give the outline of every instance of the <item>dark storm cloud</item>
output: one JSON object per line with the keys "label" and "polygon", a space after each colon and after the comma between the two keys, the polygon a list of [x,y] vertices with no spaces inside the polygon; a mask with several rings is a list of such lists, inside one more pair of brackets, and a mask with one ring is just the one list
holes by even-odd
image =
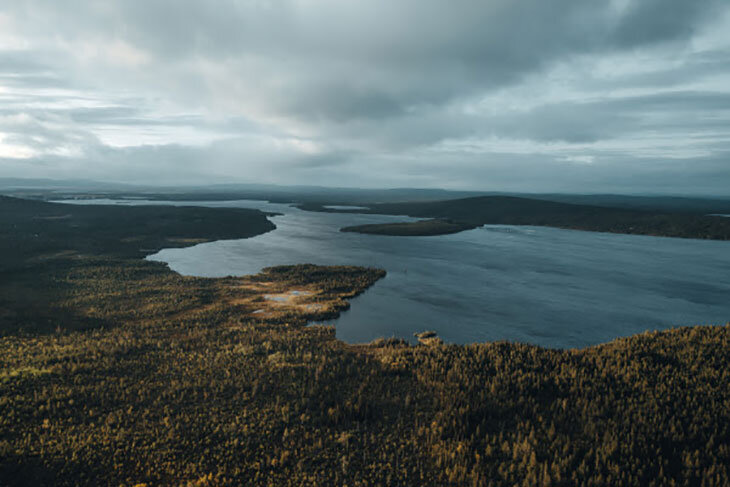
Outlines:
{"label": "dark storm cloud", "polygon": [[565,0],[481,1],[465,1],[456,6],[433,0],[359,4],[348,2],[263,2],[135,1],[105,2],[103,7],[80,1],[23,0],[21,18],[34,21],[41,11],[40,29],[49,28],[72,42],[98,39],[120,39],[151,54],[156,62],[174,63],[197,57],[240,64],[241,72],[256,77],[246,66],[277,79],[258,79],[257,86],[274,99],[271,106],[305,118],[329,117],[338,121],[351,117],[390,117],[418,104],[438,104],[512,82],[562,56],[620,48],[634,48],[661,41],[680,41],[689,37],[705,17],[711,15],[722,2],[707,0],[687,0],[632,2],[622,10],[607,2]]}
{"label": "dark storm cloud", "polygon": [[695,1],[679,0],[643,0],[639,2],[633,2],[622,17],[616,31],[616,38],[621,45],[633,47],[642,44],[666,41],[693,35],[699,22],[716,13],[722,2],[702,0]]}
{"label": "dark storm cloud", "polygon": [[[657,154],[670,158],[674,167],[706,178],[728,150],[730,44],[728,6],[723,0],[519,0],[466,0],[455,3],[427,0],[357,2],[325,0],[240,1],[138,0],[91,2],[84,0],[8,0],[0,8],[0,155],[18,176],[24,160],[39,159],[62,175],[87,165],[105,179],[143,180],[150,175],[174,179],[257,178],[273,183],[302,177],[339,184],[439,184],[448,173],[448,184],[474,187],[475,181],[526,184],[519,170],[528,170],[543,184],[558,186],[566,181],[584,184],[581,174],[601,175],[590,183],[598,189],[636,174],[668,171]],[[493,171],[493,178],[474,178]],[[676,162],[684,156],[691,164]]]}

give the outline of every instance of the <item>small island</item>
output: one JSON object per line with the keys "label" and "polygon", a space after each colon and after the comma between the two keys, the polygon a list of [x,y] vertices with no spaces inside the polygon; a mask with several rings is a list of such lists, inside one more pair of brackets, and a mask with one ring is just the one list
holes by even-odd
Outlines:
{"label": "small island", "polygon": [[371,224],[345,227],[339,230],[342,232],[353,232],[367,234],[395,236],[433,236],[457,233],[466,230],[476,229],[476,225],[468,224],[455,221],[448,219],[429,219],[412,222],[401,222],[385,224]]}
{"label": "small island", "polygon": [[428,330],[428,331],[414,333],[414,335],[418,340],[419,345],[433,346],[443,345],[443,340],[439,337],[435,331]]}

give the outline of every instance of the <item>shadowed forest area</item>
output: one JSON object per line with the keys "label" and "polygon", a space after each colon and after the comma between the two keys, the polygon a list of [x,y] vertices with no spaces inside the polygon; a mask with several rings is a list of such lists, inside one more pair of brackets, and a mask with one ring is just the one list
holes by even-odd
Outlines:
{"label": "shadowed forest area", "polygon": [[459,223],[448,220],[440,220],[432,219],[411,222],[380,224],[372,224],[344,227],[339,231],[346,232],[353,232],[369,234],[401,236],[424,236],[441,235],[455,233],[475,228],[475,225]]}
{"label": "shadowed forest area", "polygon": [[355,267],[287,266],[271,268],[255,276],[209,279],[179,276],[163,265],[139,259],[158,249],[220,238],[243,238],[274,229],[263,213],[257,211],[162,207],[82,207],[0,198],[0,251],[0,485],[182,485],[199,486],[244,485],[280,486],[311,485],[633,486],[638,485],[718,486],[730,484],[730,326],[702,326],[647,333],[580,350],[556,350],[505,342],[463,346],[439,344],[412,346],[399,339],[381,339],[366,345],[348,345],[337,340],[332,327],[306,326],[307,322],[332,318],[348,306],[348,300],[385,276],[382,270]]}
{"label": "shadowed forest area", "polygon": [[[33,331],[48,331],[56,328],[75,329],[87,327],[90,323],[87,317],[76,317],[75,309],[54,307],[52,303],[75,291],[68,276],[94,262],[111,260],[122,266],[164,248],[181,247],[218,239],[244,238],[272,230],[276,227],[260,211],[244,209],[225,209],[215,210],[199,207],[132,207],[55,204],[0,196],[0,294],[0,334],[21,329]],[[140,269],[141,277],[152,279],[156,264],[149,264]],[[123,294],[125,289],[119,288],[118,293]],[[127,306],[134,307],[133,300]]]}
{"label": "shadowed forest area", "polygon": [[[343,231],[397,235],[429,235],[449,233],[468,229],[486,224],[527,225],[544,226],[587,231],[686,238],[730,240],[730,218],[708,215],[686,211],[666,211],[626,208],[616,208],[586,204],[577,204],[507,196],[481,196],[461,199],[423,202],[370,204],[367,210],[357,212],[408,216],[433,219],[440,225],[442,231],[438,231],[433,223],[423,221],[386,226],[373,226],[347,227]],[[316,211],[335,211],[316,204],[303,204],[301,208]]]}

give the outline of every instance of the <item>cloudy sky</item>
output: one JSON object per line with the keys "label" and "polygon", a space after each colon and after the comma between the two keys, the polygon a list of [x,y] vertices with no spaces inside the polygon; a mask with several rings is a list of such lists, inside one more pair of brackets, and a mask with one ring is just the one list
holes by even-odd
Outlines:
{"label": "cloudy sky", "polygon": [[483,190],[709,194],[730,196],[730,3],[726,0],[373,0],[216,0],[1,0],[0,5],[0,177],[86,178],[107,181],[171,184],[235,182],[380,187],[436,187]]}

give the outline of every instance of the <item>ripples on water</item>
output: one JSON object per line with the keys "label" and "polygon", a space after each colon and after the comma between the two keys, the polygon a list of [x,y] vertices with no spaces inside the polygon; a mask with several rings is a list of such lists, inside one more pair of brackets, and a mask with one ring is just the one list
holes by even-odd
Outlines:
{"label": "ripples on water", "polygon": [[463,343],[500,340],[528,342],[544,346],[569,348],[592,345],[651,329],[661,329],[679,325],[722,324],[730,320],[730,243],[724,242],[580,232],[541,227],[488,226],[452,235],[429,237],[393,237],[338,232],[342,226],[408,220],[392,216],[306,212],[284,205],[253,201],[217,202],[147,202],[135,200],[123,204],[167,204],[254,208],[284,214],[273,218],[277,230],[249,239],[207,243],[184,249],[164,249],[148,259],[166,262],[174,270],[186,275],[221,276],[256,273],[265,266],[300,263],[367,265],[386,269],[389,275],[352,302],[352,308],[335,321],[338,338],[351,342],[365,342],[381,336],[395,336],[413,340],[413,332],[433,329],[447,342]]}

